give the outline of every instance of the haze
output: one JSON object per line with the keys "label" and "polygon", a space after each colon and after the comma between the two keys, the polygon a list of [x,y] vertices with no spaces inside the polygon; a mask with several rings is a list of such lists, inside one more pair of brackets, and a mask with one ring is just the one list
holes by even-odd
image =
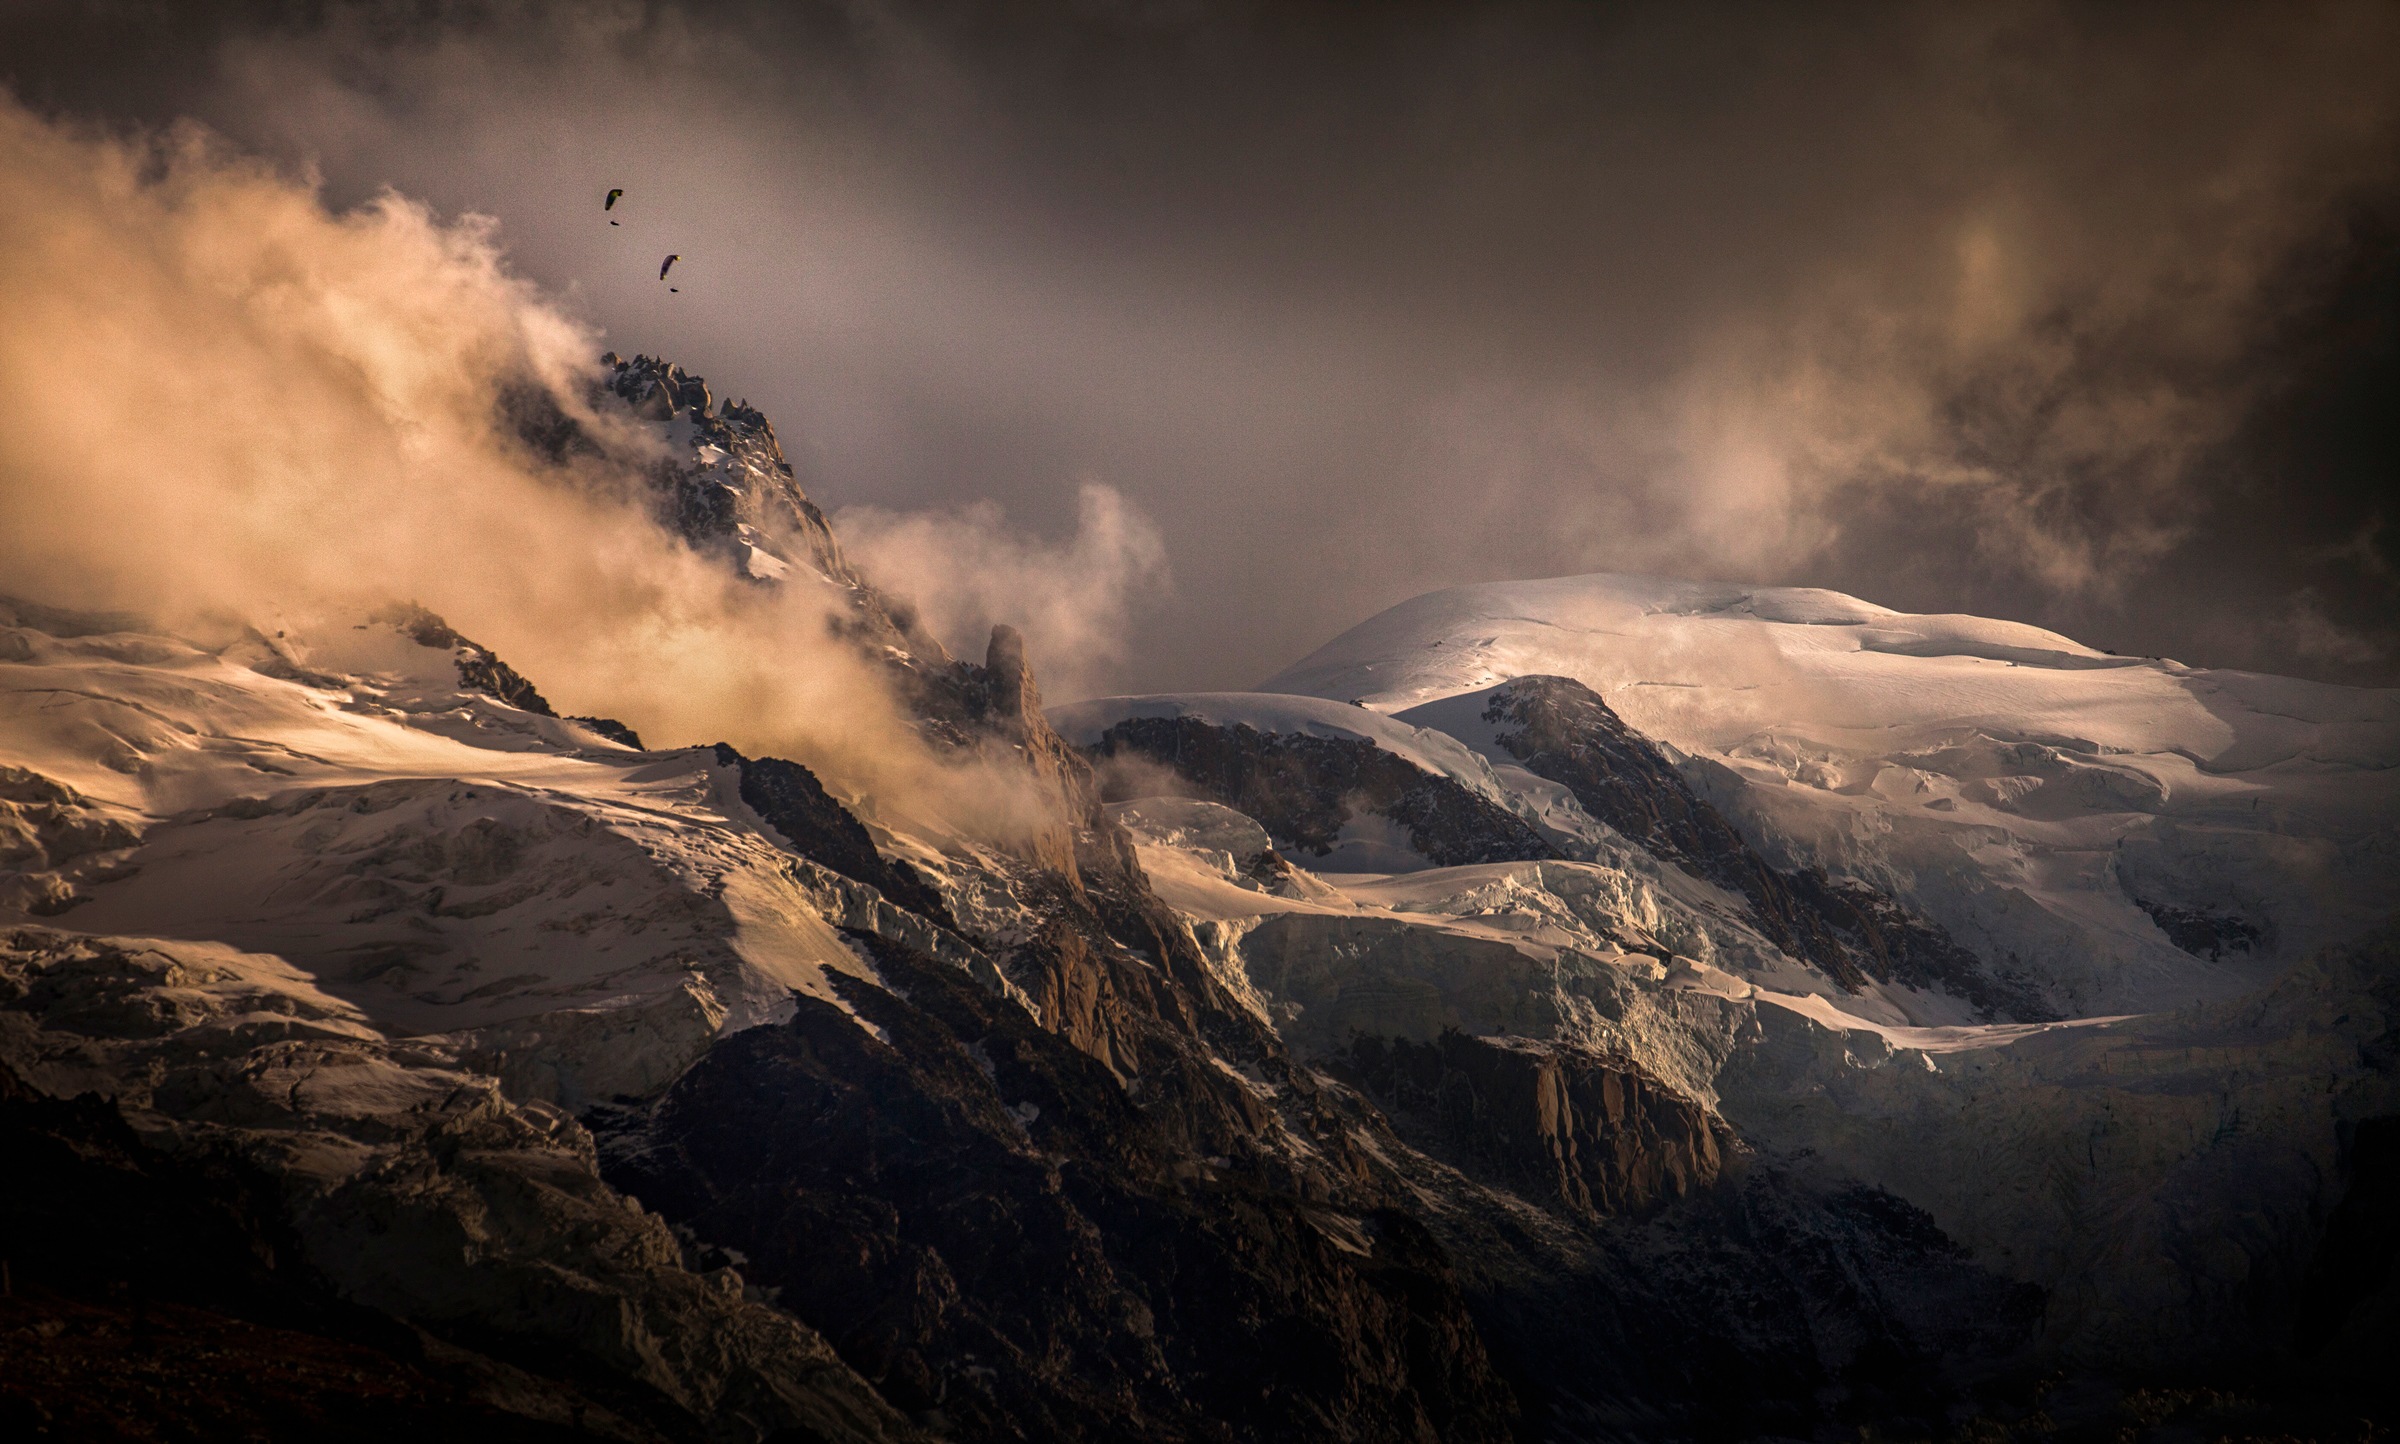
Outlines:
{"label": "haze", "polygon": [[[127,126],[193,118],[357,207],[389,187],[445,216],[488,215],[507,265],[616,349],[666,355],[769,412],[812,493],[874,568],[968,649],[991,619],[1026,620],[1054,693],[1247,686],[1380,608],[1442,585],[1608,569],[1839,589],[1902,609],[2030,620],[2111,649],[2389,686],[2400,677],[2400,535],[2391,527],[2400,333],[2400,9],[2387,4],[1894,7],[1049,5],[482,5],[190,7],[21,3],[0,24],[0,67],[37,112]],[[670,294],[654,278],[666,251],[682,254]],[[612,228],[598,207],[609,186],[627,190]]]}

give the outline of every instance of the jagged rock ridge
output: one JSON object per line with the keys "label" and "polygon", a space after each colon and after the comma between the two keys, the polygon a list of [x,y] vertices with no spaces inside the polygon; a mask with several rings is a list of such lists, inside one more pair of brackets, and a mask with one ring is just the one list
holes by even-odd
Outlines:
{"label": "jagged rock ridge", "polygon": [[1780,870],[1770,865],[1712,804],[1698,796],[1651,742],[1629,727],[1595,692],[1569,677],[1520,677],[1490,693],[1481,719],[1495,728],[1495,742],[1534,774],[1567,787],[1588,812],[1661,858],[1745,897],[1762,932],[1787,954],[1809,961],[1854,990],[1868,978],[1956,992],[1991,1014],[2034,1020],[2056,1016],[2030,989],[1998,976],[1936,925],[1911,916],[1892,899],[1866,884],[1829,878],[1821,869]]}
{"label": "jagged rock ridge", "polygon": [[737,769],[740,796],[794,851],[877,891],[893,903],[953,930],[958,926],[935,891],[905,863],[884,858],[859,820],[827,793],[814,774],[802,765],[774,757],[748,758],[725,743],[711,748],[719,764]]}
{"label": "jagged rock ridge", "polygon": [[[513,1104],[438,1043],[385,1040],[275,961],[204,946],[133,945],[23,927],[0,933],[0,1032],[12,1090],[27,1082],[49,1098],[11,1098],[0,1137],[36,1175],[12,1172],[7,1208],[52,1246],[19,1277],[52,1290],[65,1311],[158,1297],[383,1353],[397,1389],[429,1414],[483,1427],[504,1413],[586,1437],[645,1439],[759,1438],[795,1426],[853,1440],[906,1438],[906,1424],[802,1325],[742,1296],[738,1278],[693,1273],[668,1229],[602,1184],[588,1136],[554,1108]],[[57,1192],[21,1190],[39,1176]]]}
{"label": "jagged rock ridge", "polygon": [[1438,1249],[1406,1213],[1308,1198],[1263,1153],[1256,1120],[1220,1119],[1194,1139],[1189,1104],[1128,1093],[1113,1066],[927,960],[867,939],[893,992],[862,984],[850,999],[879,1037],[825,1004],[806,1005],[790,1024],[741,1034],[710,1055],[649,1111],[603,1130],[615,1180],[747,1258],[750,1275],[823,1330],[892,1399],[966,1438],[1201,1439],[1256,1437],[1506,1439],[1515,1404],[1491,1370]]}
{"label": "jagged rock ridge", "polygon": [[[1109,727],[1088,751],[1103,765],[1122,757],[1141,758],[1169,769],[1195,795],[1253,817],[1294,854],[1324,856],[1336,846],[1346,825],[1360,812],[1386,818],[1405,831],[1415,849],[1438,866],[1551,858],[1560,855],[1530,825],[1488,800],[1362,740],[1261,732],[1245,723],[1223,728],[1196,717],[1130,717]],[[1138,794],[1119,783],[1111,802]]]}

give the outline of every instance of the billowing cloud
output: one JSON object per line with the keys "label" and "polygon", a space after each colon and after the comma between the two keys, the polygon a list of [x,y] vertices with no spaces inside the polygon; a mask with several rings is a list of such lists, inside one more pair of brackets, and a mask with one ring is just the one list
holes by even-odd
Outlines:
{"label": "billowing cloud", "polygon": [[1166,552],[1155,524],[1114,488],[1089,480],[1081,486],[1075,532],[1052,542],[1012,528],[999,504],[985,500],[951,511],[896,512],[869,506],[846,507],[832,519],[850,555],[878,585],[911,599],[928,626],[952,649],[973,658],[995,623],[1010,623],[1022,630],[1052,701],[1080,697],[1125,659],[1133,619],[1165,603],[1169,582]]}
{"label": "billowing cloud", "polygon": [[170,136],[115,138],[55,125],[0,102],[0,313],[0,391],[16,399],[0,438],[0,576],[7,591],[58,605],[142,611],[192,628],[343,626],[399,599],[427,605],[519,667],[566,709],[620,716],[666,746],[723,740],[812,762],[847,790],[969,826],[1005,826],[1023,800],[919,746],[865,662],[829,633],[829,592],[752,587],[692,552],[650,519],[633,465],[543,463],[502,420],[510,397],[545,391],[638,460],[644,439],[624,412],[587,403],[597,340],[505,267],[487,221],[442,222],[395,194],[337,214],[311,188],[188,128]]}
{"label": "billowing cloud", "polygon": [[[17,32],[51,103],[105,113],[196,114],[274,155],[316,163],[345,204],[392,183],[443,211],[501,214],[515,263],[607,322],[611,345],[672,355],[770,410],[824,504],[952,516],[985,500],[1037,535],[1076,527],[1081,477],[1102,476],[1155,524],[1175,563],[1180,604],[1137,617],[1121,660],[1098,662],[1094,687],[1242,686],[1377,608],[1439,585],[1607,568],[1842,588],[1905,609],[2015,615],[2121,650],[2400,681],[2400,528],[2385,524],[2400,441],[2375,398],[2400,382],[2391,296],[2400,274],[2400,11],[2379,0],[2093,8],[2039,0],[1973,5],[1228,5],[960,7],[909,0],[818,8],[753,3],[401,5],[354,2],[196,22],[162,40],[62,21]],[[2357,645],[2290,645],[2303,612]],[[668,249],[691,279],[672,297],[647,282]],[[620,184],[632,210],[610,229],[595,203]]]}

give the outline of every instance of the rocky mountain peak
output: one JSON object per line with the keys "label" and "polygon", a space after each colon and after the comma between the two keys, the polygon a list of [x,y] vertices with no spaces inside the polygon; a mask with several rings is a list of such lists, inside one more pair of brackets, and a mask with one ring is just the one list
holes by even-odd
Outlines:
{"label": "rocky mountain peak", "polygon": [[991,704],[991,715],[1000,727],[1022,738],[1030,734],[1050,730],[1042,712],[1039,692],[1027,661],[1024,639],[1016,628],[1003,624],[993,627],[984,665]]}

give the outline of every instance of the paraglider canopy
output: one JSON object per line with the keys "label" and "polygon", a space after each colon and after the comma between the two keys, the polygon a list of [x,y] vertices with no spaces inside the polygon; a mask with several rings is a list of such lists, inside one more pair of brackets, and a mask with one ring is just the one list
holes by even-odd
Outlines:
{"label": "paraglider canopy", "polygon": [[680,259],[679,254],[668,254],[662,263],[659,273],[659,279],[663,280],[676,261]]}
{"label": "paraglider canopy", "polygon": [[614,204],[624,193],[623,188],[612,188],[607,192],[604,202],[604,211],[612,209]]}

